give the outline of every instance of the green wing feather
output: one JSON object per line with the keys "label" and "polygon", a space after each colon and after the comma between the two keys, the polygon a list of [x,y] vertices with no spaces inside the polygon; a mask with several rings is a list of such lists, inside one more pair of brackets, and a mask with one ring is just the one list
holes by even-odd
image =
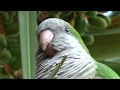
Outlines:
{"label": "green wing feather", "polygon": [[104,64],[97,62],[96,63],[98,67],[97,70],[97,77],[99,77],[103,79],[120,79],[120,78],[115,71],[114,71],[110,68]]}

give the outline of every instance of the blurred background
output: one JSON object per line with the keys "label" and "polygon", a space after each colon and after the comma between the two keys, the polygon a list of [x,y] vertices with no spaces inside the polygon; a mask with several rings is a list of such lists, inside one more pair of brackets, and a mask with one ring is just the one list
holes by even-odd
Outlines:
{"label": "blurred background", "polygon": [[[44,20],[48,18],[60,18],[68,22],[78,31],[89,51],[92,57],[96,60],[107,65],[113,69],[114,70],[120,75],[120,11],[36,11],[36,15],[37,14],[33,23],[36,22],[37,25],[36,26],[38,25]],[[26,68],[28,67],[22,64],[25,62],[22,59],[22,54],[21,49],[22,51],[23,46],[21,43],[20,35],[21,36],[22,36],[20,32],[21,22],[20,24],[21,18],[19,14],[19,11],[0,11],[0,79],[23,79],[23,67]],[[35,37],[36,33],[33,33],[34,36],[31,37]],[[31,18],[35,17],[34,16],[33,17],[31,13]],[[25,12],[26,11],[22,12],[24,14]],[[35,50],[32,51],[35,52]]]}

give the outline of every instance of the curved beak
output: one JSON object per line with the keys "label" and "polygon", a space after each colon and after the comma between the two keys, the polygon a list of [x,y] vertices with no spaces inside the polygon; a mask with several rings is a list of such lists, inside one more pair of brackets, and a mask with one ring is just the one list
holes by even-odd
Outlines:
{"label": "curved beak", "polygon": [[53,32],[50,30],[45,30],[41,32],[40,35],[40,45],[42,50],[45,51],[47,46],[48,46],[48,45],[52,40],[54,36]]}

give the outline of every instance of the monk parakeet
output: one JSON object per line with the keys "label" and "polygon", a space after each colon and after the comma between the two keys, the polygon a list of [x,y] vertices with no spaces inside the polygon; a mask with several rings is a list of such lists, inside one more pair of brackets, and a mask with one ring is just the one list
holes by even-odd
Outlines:
{"label": "monk parakeet", "polygon": [[61,67],[57,73],[54,78],[57,79],[119,79],[120,77],[111,69],[107,66],[101,63],[100,63],[93,59],[81,38],[78,32],[67,22],[61,19],[55,18],[49,18],[40,23],[38,27],[37,28],[37,40],[38,42],[36,52],[36,79],[44,79],[48,78],[48,77],[56,66],[56,64],[60,63],[64,56],[67,55],[67,59],[66,59]]}

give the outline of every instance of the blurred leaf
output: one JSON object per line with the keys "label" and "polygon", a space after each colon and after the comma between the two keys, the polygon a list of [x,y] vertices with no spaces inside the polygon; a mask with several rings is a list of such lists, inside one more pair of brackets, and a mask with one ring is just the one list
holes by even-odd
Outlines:
{"label": "blurred leaf", "polygon": [[8,65],[12,68],[12,70],[16,71],[22,68],[21,57],[19,56],[17,56],[13,62]]}
{"label": "blurred leaf", "polygon": [[37,41],[36,36],[36,30],[35,32],[37,25],[37,12],[35,11],[19,11],[18,14],[19,14],[19,18],[20,32],[20,39],[21,47],[22,61],[23,75],[23,79],[34,79],[35,77],[35,59],[34,54],[35,56],[36,43],[36,39]]}
{"label": "blurred leaf", "polygon": [[117,34],[113,35],[109,35],[99,36],[95,36],[95,42],[91,45],[87,46],[91,55],[94,59],[98,61],[102,61],[108,59],[116,57],[119,57],[120,55],[120,34]]}
{"label": "blurred leaf", "polygon": [[19,32],[19,24],[16,22],[13,22],[9,23],[5,25],[7,33],[7,34],[12,35],[18,34]]}
{"label": "blurred leaf", "polygon": [[120,57],[113,57],[115,58],[110,58],[105,60],[105,61],[110,62],[120,63]]}
{"label": "blurred leaf", "polygon": [[66,60],[67,56],[64,56],[61,62],[57,64],[53,71],[52,72],[48,77],[48,79],[54,79],[55,76],[60,68],[64,62]]}

